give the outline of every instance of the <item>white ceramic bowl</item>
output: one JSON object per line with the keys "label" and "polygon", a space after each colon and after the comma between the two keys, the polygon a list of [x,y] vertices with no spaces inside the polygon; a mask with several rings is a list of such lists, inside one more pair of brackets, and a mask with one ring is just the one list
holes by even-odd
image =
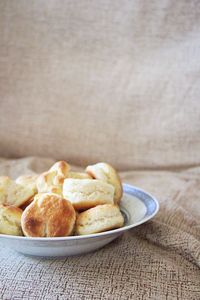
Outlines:
{"label": "white ceramic bowl", "polygon": [[82,236],[59,237],[55,238],[34,238],[6,235],[0,234],[0,243],[17,251],[18,252],[29,255],[49,257],[68,256],[83,254],[89,252],[99,249],[112,241],[122,234],[123,232],[146,222],[155,216],[159,209],[158,201],[153,196],[138,188],[124,183],[123,187],[124,193],[120,207],[125,219],[125,225],[121,228],[100,233]]}

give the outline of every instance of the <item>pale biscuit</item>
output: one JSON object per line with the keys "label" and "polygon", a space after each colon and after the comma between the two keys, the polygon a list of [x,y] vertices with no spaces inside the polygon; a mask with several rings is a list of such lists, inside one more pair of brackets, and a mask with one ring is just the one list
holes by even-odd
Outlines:
{"label": "pale biscuit", "polygon": [[28,201],[28,200],[34,196],[33,190],[20,184],[18,184],[10,178],[6,176],[1,176],[0,179],[0,204],[17,206],[18,207],[22,205]]}
{"label": "pale biscuit", "polygon": [[67,178],[82,179],[92,179],[92,178],[89,174],[82,172],[69,172]]}
{"label": "pale biscuit", "polygon": [[14,181],[18,184],[20,184],[31,189],[32,190],[34,194],[38,193],[37,187],[36,185],[36,181],[38,177],[38,175],[22,175],[20,176]]}
{"label": "pale biscuit", "polygon": [[56,193],[54,194],[62,195],[62,184],[56,184],[55,185],[54,180],[57,175],[57,172],[55,171],[48,171],[39,175],[37,179],[36,184],[38,192],[39,193]]}
{"label": "pale biscuit", "polygon": [[62,186],[65,178],[67,178],[69,172],[70,166],[64,161],[58,161],[60,162],[56,162],[49,170],[49,171],[43,173],[38,176],[36,183],[37,189],[39,193],[44,193],[48,192],[51,193],[55,193],[62,196]]}
{"label": "pale biscuit", "polygon": [[72,179],[68,178],[64,180],[63,189],[63,194],[64,198],[65,198],[71,202],[75,209],[80,210],[85,210],[89,208],[93,207],[97,205],[111,203],[109,204],[113,204],[114,191],[114,187],[111,185],[105,182],[100,180],[86,179]]}
{"label": "pale biscuit", "polygon": [[12,206],[10,206],[0,205],[0,233],[3,234],[14,235],[18,236],[22,236],[21,222],[22,210],[19,208]]}
{"label": "pale biscuit", "polygon": [[119,176],[115,169],[110,165],[102,162],[103,163],[98,163],[94,165],[91,165],[86,168],[86,172],[91,176],[96,179],[98,179],[106,182],[114,186],[115,189],[114,200],[116,204],[120,204],[119,203],[122,197],[123,191],[121,181]]}
{"label": "pale biscuit", "polygon": [[24,210],[21,221],[22,227],[23,232],[25,236],[34,237],[59,237],[71,235],[73,233],[76,217],[76,213],[73,207],[70,202],[55,194],[42,193],[36,195],[33,202]]}
{"label": "pale biscuit", "polygon": [[108,204],[104,204],[106,205],[99,205],[95,207],[85,211],[79,214],[76,221],[76,226],[75,230],[76,234],[80,235],[84,235],[97,233],[105,231],[122,227],[124,223],[124,219],[122,215],[118,206],[116,205]]}
{"label": "pale biscuit", "polygon": [[32,190],[33,194],[31,198],[30,198],[24,203],[19,207],[23,210],[33,201],[34,197],[34,195],[38,193],[36,183],[37,177],[38,179],[38,175],[20,175],[15,181],[16,183],[21,185],[27,187]]}

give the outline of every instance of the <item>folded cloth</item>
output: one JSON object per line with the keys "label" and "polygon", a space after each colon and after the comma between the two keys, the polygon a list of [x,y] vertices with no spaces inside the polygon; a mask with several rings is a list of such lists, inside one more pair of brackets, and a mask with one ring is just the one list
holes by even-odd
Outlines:
{"label": "folded cloth", "polygon": [[[122,181],[141,187],[157,197],[160,203],[160,212],[153,220],[130,231],[98,251],[85,255],[60,259],[47,259],[26,257],[6,248],[0,241],[0,294],[2,299],[114,299],[200,299],[200,200],[200,167],[197,167],[177,172],[165,171],[131,171],[121,173]],[[31,157],[22,159],[12,160],[0,159],[0,174],[10,176],[14,178],[22,174],[30,174],[42,172],[50,167],[54,161],[49,159]]]}

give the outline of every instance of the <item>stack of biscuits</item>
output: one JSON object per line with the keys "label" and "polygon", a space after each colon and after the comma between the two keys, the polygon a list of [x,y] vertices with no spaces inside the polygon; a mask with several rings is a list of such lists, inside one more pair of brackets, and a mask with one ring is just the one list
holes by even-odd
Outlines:
{"label": "stack of biscuits", "polygon": [[58,161],[47,171],[38,175],[24,175],[19,177],[14,181],[10,178],[6,176],[0,176],[0,233],[14,235],[24,235],[28,237],[59,237],[73,235],[86,235],[106,231],[124,226],[124,220],[119,208],[121,197],[122,199],[122,187],[120,179],[117,173],[113,167],[106,163],[99,163],[87,167],[83,173],[77,172],[72,172],[68,163],[64,161]]}

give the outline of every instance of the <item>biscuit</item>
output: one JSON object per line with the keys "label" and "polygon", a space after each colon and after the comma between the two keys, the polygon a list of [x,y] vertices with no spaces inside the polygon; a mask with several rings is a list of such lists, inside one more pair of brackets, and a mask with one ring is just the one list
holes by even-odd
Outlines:
{"label": "biscuit", "polygon": [[10,206],[0,205],[0,233],[3,234],[14,235],[18,236],[22,236],[21,223],[22,210],[19,208],[12,206]]}
{"label": "biscuit", "polygon": [[105,182],[100,180],[86,179],[72,179],[68,178],[64,180],[63,189],[63,197],[70,201],[76,210],[85,210],[94,206],[102,204],[109,204],[107,203],[113,204],[114,191],[114,187],[111,185]]}
{"label": "biscuit", "polygon": [[37,187],[36,185],[36,181],[38,177],[38,175],[23,175],[21,176],[20,176],[14,181],[18,184],[22,184],[20,185],[26,186],[32,190],[34,194],[38,193]]}
{"label": "biscuit", "polygon": [[62,185],[64,181],[64,180],[68,175],[68,173],[70,168],[68,164],[64,161],[58,161],[60,162],[56,162],[49,170],[49,171],[43,173],[38,176],[36,183],[37,189],[39,193],[45,193],[47,192],[51,193],[55,193],[62,196]]}
{"label": "biscuit", "polygon": [[95,207],[85,211],[79,214],[76,221],[76,225],[75,230],[76,234],[80,235],[84,235],[97,233],[109,230],[118,228],[123,226],[124,222],[124,219],[122,215],[118,206],[116,205],[108,204],[104,204],[106,205],[99,205]]}
{"label": "biscuit", "polygon": [[36,195],[33,202],[23,211],[21,221],[22,229],[25,236],[34,237],[59,237],[71,235],[73,233],[76,217],[76,213],[73,207],[70,202],[55,194],[42,193]]}
{"label": "biscuit", "polygon": [[62,184],[56,184],[55,185],[54,180],[57,175],[57,172],[55,171],[48,171],[39,175],[36,181],[36,185],[37,187],[38,193],[54,193],[62,196]]}
{"label": "biscuit", "polygon": [[0,204],[17,206],[18,207],[22,205],[28,201],[28,200],[34,196],[34,194],[32,190],[27,186],[26,187],[20,184],[18,184],[10,178],[6,176],[1,176],[0,179]]}
{"label": "biscuit", "polygon": [[122,197],[122,193],[123,193],[121,181],[119,176],[114,168],[110,165],[106,163],[96,163],[98,164],[88,166],[86,169],[86,172],[91,176],[96,179],[102,180],[114,186],[115,190],[114,197],[115,204],[119,204],[120,201]]}
{"label": "biscuit", "polygon": [[23,210],[33,201],[35,194],[39,193],[38,192],[36,184],[36,181],[38,177],[38,175],[20,175],[15,181],[15,182],[24,186],[26,186],[32,190],[33,194],[34,195],[19,207]]}
{"label": "biscuit", "polygon": [[58,184],[63,184],[64,179],[67,178],[70,168],[69,164],[67,162],[63,161],[59,161],[55,163],[49,170],[51,173],[51,171],[55,171],[56,173],[56,175],[53,181],[53,184],[58,185],[56,184],[60,185]]}
{"label": "biscuit", "polygon": [[89,174],[82,172],[69,172],[67,178],[82,179],[92,179],[92,178]]}

